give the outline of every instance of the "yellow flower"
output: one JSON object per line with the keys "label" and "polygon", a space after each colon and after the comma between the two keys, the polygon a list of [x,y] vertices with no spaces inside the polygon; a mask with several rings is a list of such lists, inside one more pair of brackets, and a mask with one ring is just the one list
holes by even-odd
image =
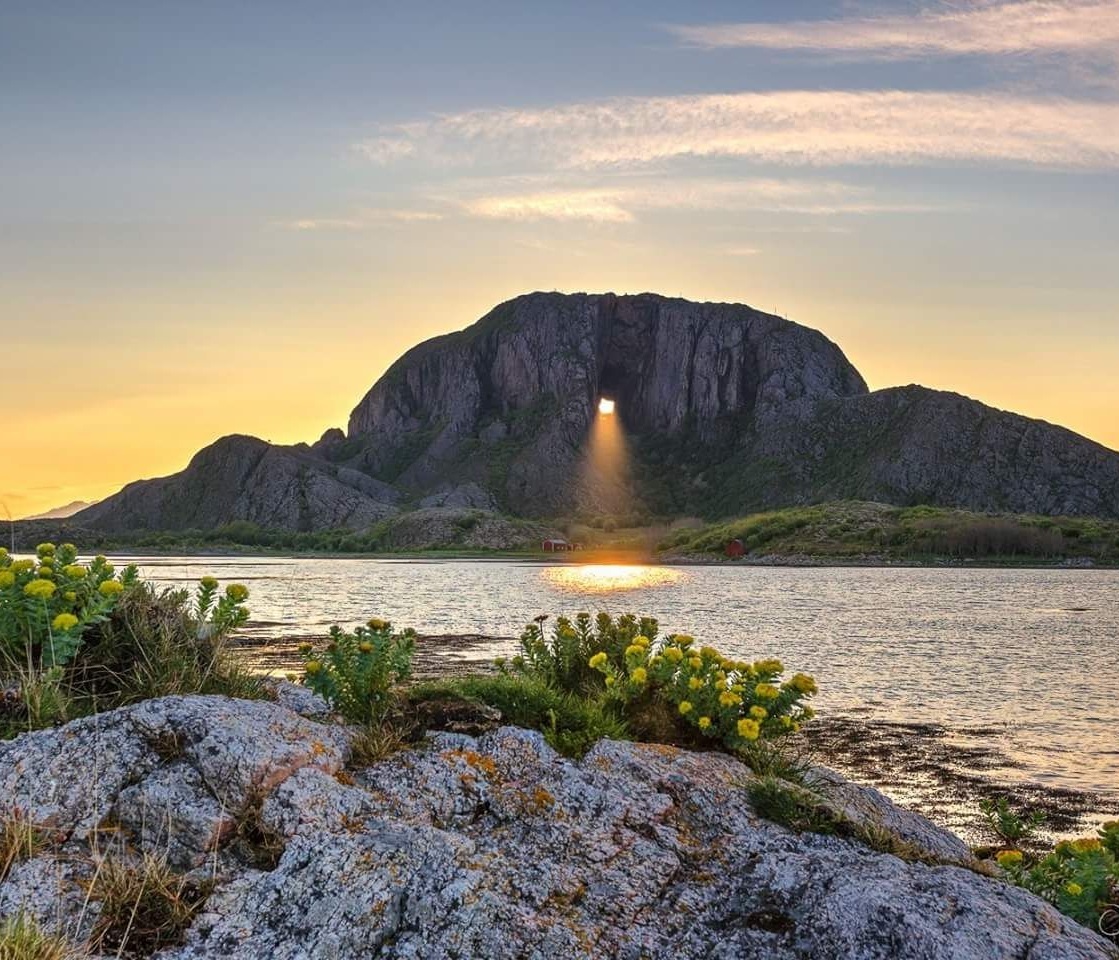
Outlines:
{"label": "yellow flower", "polygon": [[689,666],[693,669],[697,670],[701,668],[703,664],[701,659],[698,657],[693,657],[689,659]]}
{"label": "yellow flower", "polygon": [[0,560],[9,556],[9,552],[6,548],[0,547]]}
{"label": "yellow flower", "polygon": [[632,644],[626,647],[625,654],[626,657],[637,656],[642,656],[645,652],[645,648],[637,644]]}
{"label": "yellow flower", "polygon": [[776,699],[779,695],[779,691],[777,687],[767,683],[760,683],[755,688],[755,694],[762,699]]}
{"label": "yellow flower", "polygon": [[37,550],[37,555],[41,557],[46,557],[51,556],[55,553],[56,549],[54,545],[50,543],[43,543],[38,545]]}
{"label": "yellow flower", "polygon": [[212,576],[205,576],[201,578],[200,585],[207,590],[216,590],[219,584],[218,580]]}
{"label": "yellow flower", "polygon": [[106,598],[110,598],[118,596],[124,589],[123,584],[115,580],[106,580],[99,585],[98,590],[101,595]]}
{"label": "yellow flower", "polygon": [[4,589],[12,586],[15,581],[15,575],[11,572],[7,570],[0,571],[0,589]]}
{"label": "yellow flower", "polygon": [[1096,851],[1102,849],[1102,844],[1100,840],[1096,838],[1083,838],[1072,841],[1072,850],[1080,853]]}
{"label": "yellow flower", "polygon": [[744,739],[752,741],[758,739],[760,732],[759,724],[754,719],[743,718],[738,721],[736,727],[738,735]]}
{"label": "yellow flower", "polygon": [[56,586],[48,580],[42,579],[35,579],[26,584],[23,591],[26,596],[36,599],[41,599],[45,600],[50,598],[56,590]]}
{"label": "yellow flower", "polygon": [[358,648],[361,653],[367,654],[372,653],[374,648],[372,643],[368,641],[364,641],[359,644]]}
{"label": "yellow flower", "polygon": [[75,579],[80,579],[85,576],[86,572],[85,568],[79,564],[71,564],[63,568],[63,572],[68,578]]}
{"label": "yellow flower", "polygon": [[703,687],[703,682],[701,678],[694,676],[690,678],[688,685],[691,690],[698,690]]}
{"label": "yellow flower", "polygon": [[654,668],[659,668],[663,660],[662,655],[655,655],[649,660],[649,665]]}
{"label": "yellow flower", "polygon": [[35,565],[34,561],[27,559],[17,560],[11,564],[11,570],[16,574],[29,571],[34,569]]}
{"label": "yellow flower", "polygon": [[605,678],[605,684],[607,688],[613,687],[616,681],[615,677],[611,675],[607,675]]}
{"label": "yellow flower", "polygon": [[368,621],[368,627],[375,632],[381,632],[387,630],[390,626],[390,622],[380,618],[373,618]]}
{"label": "yellow flower", "polygon": [[1074,882],[1069,882],[1065,887],[1065,892],[1074,897],[1080,896],[1083,892],[1082,886]]}
{"label": "yellow flower", "polygon": [[77,598],[77,594],[72,591],[68,591],[63,594],[65,600],[70,603],[76,602]]}
{"label": "yellow flower", "polygon": [[633,641],[634,645],[640,646],[647,649],[650,645],[650,641],[649,638],[643,635],[637,635]]}
{"label": "yellow flower", "polygon": [[725,677],[720,678],[716,677],[715,683],[714,685],[716,690],[723,691],[727,689],[727,683]]}
{"label": "yellow flower", "polygon": [[298,649],[300,653],[305,654],[310,653],[313,648],[311,643],[305,641],[298,644]]}
{"label": "yellow flower", "polygon": [[322,668],[322,664],[316,660],[308,660],[304,665],[306,673],[310,675],[314,675],[320,672]]}
{"label": "yellow flower", "polygon": [[711,725],[711,721],[710,717],[706,716],[702,716],[697,720],[698,726],[702,730],[707,730]]}
{"label": "yellow flower", "polygon": [[705,660],[710,660],[712,661],[721,659],[719,652],[713,647],[705,645],[700,650],[700,656]]}
{"label": "yellow flower", "polygon": [[729,691],[726,691],[719,695],[719,703],[725,707],[731,707],[741,704],[742,700],[739,696]]}
{"label": "yellow flower", "polygon": [[753,669],[759,673],[765,673],[778,674],[783,672],[784,668],[782,662],[777,659],[772,658],[758,661],[753,664]]}
{"label": "yellow flower", "polygon": [[640,685],[645,683],[647,679],[647,674],[645,668],[642,667],[638,667],[630,672],[630,678],[633,683]]}
{"label": "yellow flower", "polygon": [[789,681],[789,685],[800,694],[807,695],[811,695],[816,693],[818,689],[815,680],[810,676],[802,673],[798,673]]}
{"label": "yellow flower", "polygon": [[249,593],[248,588],[241,584],[231,584],[226,589],[226,597],[231,601],[235,603],[243,603],[248,599]]}
{"label": "yellow flower", "polygon": [[55,631],[62,632],[66,632],[78,625],[79,621],[77,617],[69,613],[60,613],[52,620],[52,627]]}
{"label": "yellow flower", "polygon": [[694,642],[694,637],[687,635],[677,635],[674,640],[678,646],[682,648],[686,648]]}
{"label": "yellow flower", "polygon": [[687,715],[693,709],[693,705],[688,701],[685,700],[680,702],[678,706],[678,710],[681,715]]}
{"label": "yellow flower", "polygon": [[606,653],[600,651],[592,656],[588,661],[588,665],[593,669],[597,669],[606,664],[608,658]]}
{"label": "yellow flower", "polygon": [[679,648],[669,646],[663,652],[663,656],[672,663],[679,663],[683,657],[683,653]]}
{"label": "yellow flower", "polygon": [[1023,854],[1016,850],[1004,850],[996,854],[996,860],[999,865],[1004,868],[1016,865],[1022,862],[1023,858]]}
{"label": "yellow flower", "polygon": [[765,708],[758,705],[750,707],[750,714],[753,719],[760,721],[766,719],[768,712]]}

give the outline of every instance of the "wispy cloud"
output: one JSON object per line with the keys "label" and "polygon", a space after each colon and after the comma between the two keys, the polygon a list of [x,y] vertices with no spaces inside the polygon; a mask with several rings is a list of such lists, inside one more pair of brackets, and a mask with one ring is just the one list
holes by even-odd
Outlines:
{"label": "wispy cloud", "polygon": [[444,214],[433,211],[405,209],[366,209],[351,217],[331,217],[305,218],[281,221],[280,226],[300,231],[347,230],[362,230],[376,225],[394,222],[407,223],[440,221],[444,218]]}
{"label": "wispy cloud", "polygon": [[876,199],[867,188],[841,182],[759,178],[735,180],[689,180],[658,178],[646,178],[633,182],[593,188],[556,188],[541,190],[490,192],[461,201],[461,208],[469,215],[488,219],[582,221],[605,223],[629,223],[646,211],[704,211],[739,212],[748,211],[791,213],[814,215],[857,214],[892,212],[925,212],[931,209],[928,205],[892,203]]}
{"label": "wispy cloud", "polygon": [[736,47],[820,51],[895,59],[941,54],[977,54],[986,55],[1114,49],[1119,40],[1119,3],[1114,0],[1023,0],[1019,2],[986,3],[980,2],[925,10],[916,14],[782,23],[734,23],[668,26],[668,30],[687,44],[709,49]]}
{"label": "wispy cloud", "polygon": [[1119,166],[1119,103],[992,93],[883,91],[785,91],[781,92],[621,98],[538,109],[482,109],[410,124],[392,132],[394,137],[408,137],[408,162],[548,168],[635,166],[687,157],[732,157],[784,165],[833,165],[856,164],[903,165],[944,162],[1110,169]]}

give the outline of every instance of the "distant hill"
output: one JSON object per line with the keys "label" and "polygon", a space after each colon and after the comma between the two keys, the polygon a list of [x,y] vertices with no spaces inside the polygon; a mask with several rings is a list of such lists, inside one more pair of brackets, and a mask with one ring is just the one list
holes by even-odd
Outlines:
{"label": "distant hill", "polygon": [[139,482],[75,516],[82,526],[108,531],[205,529],[239,520],[284,530],[364,529],[417,508],[465,509],[527,517],[559,517],[600,509],[581,481],[580,467],[600,395],[614,397],[629,450],[628,502],[632,510],[660,516],[695,514],[709,519],[826,500],[862,500],[900,505],[927,504],[1022,514],[1119,517],[1119,454],[1066,429],[992,408],[969,398],[914,385],[871,392],[839,347],[815,330],[739,304],[697,303],[650,294],[632,296],[534,293],[501,304],[468,329],[424,342],[401,357],[355,406],[346,431],[330,429],[315,444],[280,447],[246,436],[228,436],[197,454],[183,473]]}
{"label": "distant hill", "polygon": [[68,518],[93,505],[93,502],[81,501],[74,501],[63,506],[57,507],[41,513],[22,518],[24,521],[37,520],[62,519]]}

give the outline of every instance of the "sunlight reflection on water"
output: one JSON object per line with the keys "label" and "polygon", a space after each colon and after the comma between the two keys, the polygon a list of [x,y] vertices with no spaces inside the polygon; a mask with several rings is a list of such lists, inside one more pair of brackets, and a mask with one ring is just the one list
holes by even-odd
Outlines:
{"label": "sunlight reflection on water", "polygon": [[566,592],[577,594],[606,594],[658,587],[678,583],[685,574],[678,568],[636,565],[582,564],[580,565],[547,567],[543,575],[549,583]]}

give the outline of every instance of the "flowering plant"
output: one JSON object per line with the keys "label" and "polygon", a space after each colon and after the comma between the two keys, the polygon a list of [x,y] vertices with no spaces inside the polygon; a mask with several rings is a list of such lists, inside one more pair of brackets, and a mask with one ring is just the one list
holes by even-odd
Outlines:
{"label": "flowering plant", "polygon": [[590,688],[601,689],[602,679],[598,671],[589,661],[600,654],[608,662],[621,669],[625,662],[625,651],[638,636],[657,637],[658,625],[656,619],[623,615],[616,618],[601,612],[593,621],[589,613],[578,613],[573,621],[565,616],[558,617],[549,637],[544,634],[543,617],[526,626],[520,638],[521,653],[510,661],[498,660],[498,666],[504,672],[514,672],[532,676],[556,688],[575,693],[585,693]]}
{"label": "flowering plant", "polygon": [[372,619],[349,634],[336,626],[331,629],[329,641],[322,652],[316,652],[312,644],[303,642],[299,649],[304,658],[303,684],[322,696],[352,724],[370,724],[380,721],[388,710],[392,684],[409,676],[416,634],[410,629],[394,634],[391,623],[381,619]]}
{"label": "flowering plant", "polygon": [[1005,850],[996,855],[996,860],[1010,881],[1031,891],[1048,900],[1064,913],[1084,925],[1098,929],[1106,935],[1119,939],[1119,924],[1114,924],[1119,908],[1119,820],[1103,824],[1096,836],[1058,843],[1052,852],[1037,860],[1031,860],[1018,850]]}
{"label": "flowering plant", "polygon": [[742,750],[760,739],[773,739],[799,730],[801,724],[815,715],[806,701],[818,691],[813,677],[799,673],[782,683],[783,663],[772,658],[751,663],[727,658],[712,646],[696,648],[692,636],[672,635],[655,647],[651,638],[640,634],[624,649],[620,666],[602,651],[589,658],[588,665],[603,674],[608,695],[627,705],[647,698],[666,701],[680,718],[703,737],[719,741],[731,749]]}
{"label": "flowering plant", "polygon": [[46,542],[37,548],[35,559],[15,559],[0,547],[0,663],[26,664],[37,669],[48,669],[68,664],[81,645],[83,633],[92,625],[107,620],[125,589],[137,583],[138,575],[135,566],[126,567],[119,575],[104,556],[99,556],[86,566],[77,562],[77,549],[70,543],[61,547]]}

